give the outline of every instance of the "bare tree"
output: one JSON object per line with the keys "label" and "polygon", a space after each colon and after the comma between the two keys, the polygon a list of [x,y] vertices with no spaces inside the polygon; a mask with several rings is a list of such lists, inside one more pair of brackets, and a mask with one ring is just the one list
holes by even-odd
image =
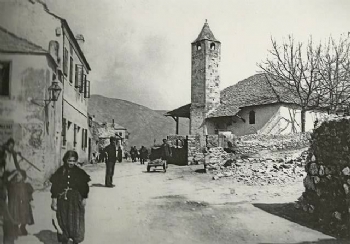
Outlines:
{"label": "bare tree", "polygon": [[320,105],[327,108],[329,112],[336,112],[340,110],[343,110],[348,107],[350,100],[350,43],[349,38],[340,38],[337,43],[332,37],[330,37],[322,50],[321,59],[319,70],[319,77],[321,80],[321,87],[317,91],[321,99]]}
{"label": "bare tree", "polygon": [[[319,74],[319,70],[321,62],[321,44],[314,46],[311,37],[310,39],[305,47],[304,47],[302,42],[295,42],[293,36],[288,36],[288,40],[283,42],[281,46],[277,44],[277,42],[271,38],[272,48],[269,52],[269,56],[266,60],[258,65],[266,75],[267,80],[273,89],[281,89],[286,96],[283,100],[299,105],[301,108],[301,128],[303,133],[305,130],[305,115],[306,111],[314,108],[319,105],[320,97],[315,91],[320,90],[321,84],[320,86],[321,79]],[[280,92],[276,92],[277,96]]]}

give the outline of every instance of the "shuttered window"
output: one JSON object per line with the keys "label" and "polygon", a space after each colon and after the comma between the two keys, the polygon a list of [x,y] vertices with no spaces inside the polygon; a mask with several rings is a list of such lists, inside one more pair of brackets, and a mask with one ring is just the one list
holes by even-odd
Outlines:
{"label": "shuttered window", "polygon": [[66,77],[68,74],[68,52],[67,48],[64,49],[63,58],[63,72]]}
{"label": "shuttered window", "polygon": [[85,82],[84,97],[86,98],[90,98],[90,82],[91,81],[87,80]]}
{"label": "shuttered window", "polygon": [[75,67],[75,88],[79,88],[79,93],[80,91],[80,87],[82,86],[84,77],[83,68],[83,66],[78,64],[76,64]]}
{"label": "shuttered window", "polygon": [[74,126],[74,139],[73,143],[74,147],[76,146],[77,142],[77,133],[78,127],[75,123]]}
{"label": "shuttered window", "polygon": [[69,80],[72,84],[73,80],[73,76],[74,70],[73,59],[74,58],[70,57],[70,65],[69,76]]}
{"label": "shuttered window", "polygon": [[61,131],[62,139],[62,145],[65,146],[66,144],[66,128],[67,130],[66,120],[67,119],[63,118],[62,123],[62,133]]}

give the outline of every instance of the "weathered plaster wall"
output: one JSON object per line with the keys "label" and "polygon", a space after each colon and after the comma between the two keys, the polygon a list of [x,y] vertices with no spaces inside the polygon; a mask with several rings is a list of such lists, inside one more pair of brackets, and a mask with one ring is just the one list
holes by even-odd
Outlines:
{"label": "weathered plaster wall", "polygon": [[43,5],[37,3],[33,3],[28,0],[13,0],[9,1],[0,1],[0,20],[1,26],[7,29],[13,33],[34,43],[41,46],[48,51],[49,43],[52,40],[58,41],[60,44],[60,52],[62,52],[62,44],[63,40],[62,35],[57,37],[55,30],[61,27],[60,20],[49,14],[44,10]]}
{"label": "weathered plaster wall", "polygon": [[13,137],[16,142],[16,150],[21,152],[24,157],[41,169],[41,173],[35,170],[22,160],[21,166],[28,171],[28,176],[39,182],[44,180],[58,167],[60,160],[58,156],[61,148],[56,146],[61,144],[61,125],[62,103],[61,95],[57,102],[48,104],[46,107],[43,100],[48,98],[48,88],[52,82],[52,78],[55,68],[47,57],[43,55],[38,56],[32,55],[17,55],[19,54],[8,55],[0,54],[0,60],[4,60],[11,61],[10,82],[10,97],[0,96],[0,124],[12,127],[7,130],[1,127],[1,135],[0,140],[2,145],[8,138]]}
{"label": "weathered plaster wall", "polygon": [[[16,0],[0,3],[0,24],[11,32],[36,44],[49,51],[49,41],[57,41],[59,46],[58,51],[58,62],[59,66],[63,71],[63,57],[64,47],[66,47],[73,59],[74,69],[76,64],[82,64],[81,57],[78,56],[75,47],[71,46],[72,40],[70,40],[67,33],[62,27],[61,21],[57,18],[49,14],[44,8],[42,4],[36,3],[26,0]],[[67,149],[76,149],[82,161],[87,161],[88,155],[88,149],[83,150],[81,146],[82,140],[82,128],[88,129],[87,109],[88,101],[84,98],[84,94],[79,92],[74,86],[75,78],[75,72],[73,72],[73,82],[69,82],[69,63],[68,65],[68,77],[63,76],[64,92],[64,101],[63,106],[65,118],[70,121],[75,121],[77,125],[81,128],[77,134],[77,145],[72,147],[74,132],[73,133],[74,124],[67,129],[67,146],[63,148],[61,158]],[[88,137],[91,138],[90,130],[88,130]],[[85,67],[85,74],[88,73]]]}

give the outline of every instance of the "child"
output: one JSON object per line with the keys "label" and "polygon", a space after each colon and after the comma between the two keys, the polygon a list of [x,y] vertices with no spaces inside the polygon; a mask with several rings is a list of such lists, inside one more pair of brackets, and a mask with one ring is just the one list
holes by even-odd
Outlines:
{"label": "child", "polygon": [[27,176],[25,170],[19,170],[17,173],[15,182],[9,185],[9,187],[15,187],[17,191],[8,191],[16,193],[12,195],[9,194],[8,198],[8,202],[9,210],[14,219],[19,225],[19,234],[24,236],[28,234],[26,227],[27,224],[30,225],[34,224],[34,222],[31,203],[33,199],[32,195],[34,190],[30,183],[27,182]]}

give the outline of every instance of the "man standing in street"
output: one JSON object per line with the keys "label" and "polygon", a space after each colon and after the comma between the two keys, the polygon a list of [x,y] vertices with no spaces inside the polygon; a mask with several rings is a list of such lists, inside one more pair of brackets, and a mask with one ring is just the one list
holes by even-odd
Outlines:
{"label": "man standing in street", "polygon": [[103,150],[106,155],[107,155],[106,163],[106,167],[105,186],[108,187],[113,187],[113,178],[115,165],[117,158],[116,142],[116,138],[114,137],[110,137],[110,144]]}
{"label": "man standing in street", "polygon": [[168,164],[168,160],[172,157],[172,152],[169,144],[168,144],[166,139],[163,139],[163,143],[161,147],[162,155],[162,160],[165,160],[166,161],[166,165]]}

